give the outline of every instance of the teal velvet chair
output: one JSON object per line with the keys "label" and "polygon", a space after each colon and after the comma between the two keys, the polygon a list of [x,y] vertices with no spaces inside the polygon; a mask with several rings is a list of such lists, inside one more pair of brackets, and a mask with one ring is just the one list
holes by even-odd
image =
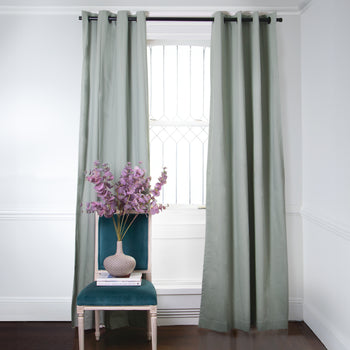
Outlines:
{"label": "teal velvet chair", "polygon": [[96,280],[100,271],[104,269],[103,262],[106,257],[115,253],[116,247],[116,234],[114,228],[112,219],[100,218],[96,215],[95,230],[95,276],[94,281],[84,288],[79,294],[77,298],[78,329],[79,339],[79,350],[84,350],[84,314],[85,310],[91,310],[95,311],[95,333],[97,342],[100,338],[100,312],[104,310],[146,310],[148,314],[148,324],[147,335],[149,340],[152,340],[152,350],[156,350],[157,346],[157,298],[156,291],[151,281],[151,216],[142,215],[138,216],[129,230],[123,240],[123,250],[125,254],[133,256],[136,261],[135,271],[142,272],[144,277],[140,286],[96,286]]}

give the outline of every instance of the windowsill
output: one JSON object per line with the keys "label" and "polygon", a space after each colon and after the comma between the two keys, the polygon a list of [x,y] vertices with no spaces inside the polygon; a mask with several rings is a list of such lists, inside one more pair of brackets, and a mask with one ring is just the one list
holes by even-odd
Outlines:
{"label": "windowsill", "polygon": [[157,291],[157,294],[160,295],[201,295],[202,288],[201,287],[201,282],[191,282],[180,281],[182,282],[176,281],[158,281],[154,280],[153,283]]}
{"label": "windowsill", "polygon": [[204,210],[206,209],[205,205],[197,204],[169,204],[169,205],[166,210],[174,211],[189,210]]}

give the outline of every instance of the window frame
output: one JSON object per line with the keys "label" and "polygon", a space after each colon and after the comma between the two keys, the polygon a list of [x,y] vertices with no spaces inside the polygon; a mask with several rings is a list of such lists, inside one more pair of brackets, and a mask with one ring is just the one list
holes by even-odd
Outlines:
{"label": "window frame", "polygon": [[[187,207],[189,210],[194,208],[199,209],[205,209],[206,183],[207,146],[205,145],[208,141],[208,139],[203,139],[203,132],[208,134],[209,130],[209,108],[208,103],[204,110],[204,101],[209,99],[204,97],[204,84],[203,87],[203,106],[201,119],[196,119],[196,116],[191,115],[191,111],[189,111],[189,120],[167,120],[160,116],[160,119],[152,119],[151,109],[152,103],[152,88],[153,82],[152,79],[149,83],[150,87],[149,97],[150,111],[149,119],[150,131],[150,139],[151,137],[151,127],[159,128],[159,132],[167,134],[168,130],[165,129],[168,127],[173,129],[167,138],[172,139],[175,143],[176,153],[176,164],[178,160],[177,155],[178,145],[181,144],[181,139],[184,138],[188,141],[188,161],[190,161],[197,158],[196,153],[194,154],[191,149],[198,146],[202,148],[201,155],[202,155],[200,163],[202,168],[200,177],[202,185],[200,191],[197,185],[197,191],[193,184],[197,181],[193,181],[193,174],[189,173],[187,185],[188,185],[188,203],[181,202],[181,198],[178,202],[179,195],[186,197],[186,192],[178,192],[178,177],[177,179],[178,169],[176,165],[176,168],[174,195],[175,202],[169,203],[173,208],[179,206],[183,212],[183,208]],[[148,42],[147,46],[147,50],[153,46],[162,47],[170,45],[173,46],[190,46],[189,57],[191,60],[192,47],[199,47],[201,51],[203,48],[208,48],[208,42],[206,41],[206,45],[203,45],[203,41],[194,40],[185,44],[182,40],[180,44],[171,40],[159,40]],[[151,62],[148,62],[149,72],[152,76],[152,67]],[[173,133],[178,134],[180,137],[177,142],[173,137]],[[158,141],[163,145],[167,144],[168,140],[162,141],[160,136]],[[164,104],[165,92],[163,79],[163,88],[162,99]],[[204,73],[204,64],[203,67],[203,80],[210,75]],[[188,132],[194,138],[191,140],[187,139]],[[152,51],[148,51],[147,55],[149,60],[152,54]],[[206,94],[210,93],[210,86],[208,91],[208,85],[206,85]],[[191,168],[194,169],[198,169],[198,167],[193,168],[190,164],[188,171],[192,172]],[[154,132],[153,137],[158,138],[156,130]],[[164,191],[162,194],[162,200],[164,203]],[[205,57],[203,49],[203,64]],[[163,104],[163,116],[165,110]],[[165,58],[163,50],[163,60]],[[181,133],[181,128],[185,129]],[[198,144],[198,140],[203,143]],[[164,163],[164,159],[162,157],[162,163]],[[168,204],[166,199],[164,204]],[[166,163],[161,166],[167,166]],[[191,102],[189,107],[191,110]],[[175,98],[178,99],[178,94]],[[194,197],[198,198],[193,200]],[[195,141],[197,137],[199,139]],[[178,50],[176,54],[178,55]]]}

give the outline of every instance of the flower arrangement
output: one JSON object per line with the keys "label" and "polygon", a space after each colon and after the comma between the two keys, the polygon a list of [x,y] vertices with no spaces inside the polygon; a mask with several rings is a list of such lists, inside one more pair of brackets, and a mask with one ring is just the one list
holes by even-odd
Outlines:
{"label": "flower arrangement", "polygon": [[[94,163],[95,167],[86,176],[86,180],[94,185],[97,196],[99,200],[87,203],[86,208],[87,213],[91,213],[95,212],[100,216],[104,216],[107,218],[112,218],[118,241],[122,241],[125,235],[139,214],[149,214],[153,215],[158,213],[167,207],[162,204],[158,204],[156,199],[159,195],[163,185],[166,184],[167,176],[167,172],[165,166],[153,189],[151,187],[151,177],[146,177],[145,170],[138,166],[132,167],[129,161],[124,169],[123,169],[118,182],[116,182],[108,164],[95,161]],[[129,214],[135,214],[130,222]],[[117,220],[115,220],[115,214],[117,214]]]}

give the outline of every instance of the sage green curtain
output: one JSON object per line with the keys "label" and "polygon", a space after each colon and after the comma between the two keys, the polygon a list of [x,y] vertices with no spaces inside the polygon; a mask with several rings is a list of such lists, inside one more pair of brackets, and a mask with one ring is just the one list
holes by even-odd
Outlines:
{"label": "sage green curtain", "polygon": [[210,115],[207,175],[207,200],[205,252],[200,319],[199,326],[218,331],[227,331],[233,328],[248,331],[252,325],[260,330],[288,328],[288,285],[284,188],[284,169],[282,149],[281,118],[279,103],[278,71],[276,41],[276,14],[271,15],[271,24],[259,22],[259,14],[253,13],[253,22],[242,22],[242,13],[237,13],[237,22],[224,22],[225,15],[216,12],[212,29],[211,54],[211,110]]}
{"label": "sage green curtain", "polygon": [[[148,110],[147,56],[145,15],[142,11],[137,13],[137,21],[128,21],[128,13],[124,11],[117,12],[117,21],[109,22],[108,17],[116,15],[105,10],[98,13],[98,21],[89,21],[87,17],[95,14],[82,12],[83,58],[81,112],[79,144],[78,187],[77,192],[76,225],[75,270],[72,304],[72,323],[76,326],[76,298],[81,289],[94,279],[94,215],[82,213],[81,203],[85,203],[96,199],[93,186],[85,181],[85,171],[91,169],[95,160],[99,160],[110,164],[113,174],[118,178],[122,170],[128,161],[135,165],[142,160],[144,169],[149,169],[149,133]],[[113,316],[117,319],[111,326],[122,326],[127,325],[129,321],[124,312]],[[86,328],[93,328],[93,313],[85,314]],[[113,322],[109,317],[107,321]]]}

